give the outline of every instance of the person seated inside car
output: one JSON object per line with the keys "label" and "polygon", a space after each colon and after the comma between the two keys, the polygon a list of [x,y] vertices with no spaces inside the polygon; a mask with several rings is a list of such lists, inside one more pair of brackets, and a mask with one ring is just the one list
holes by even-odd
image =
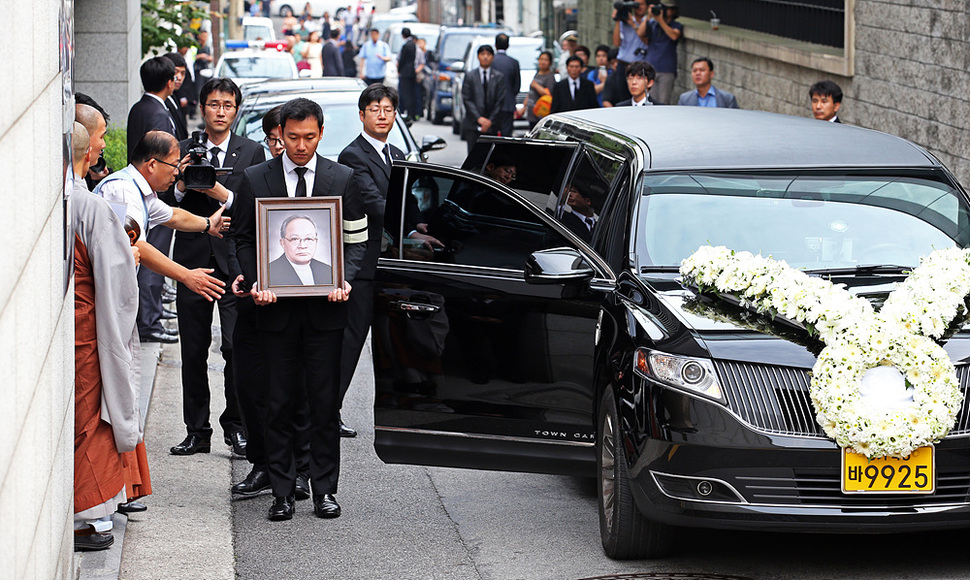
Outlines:
{"label": "person seated inside car", "polygon": [[560,221],[565,226],[588,244],[591,240],[593,230],[599,217],[594,208],[592,196],[579,190],[574,183],[566,186],[567,200]]}

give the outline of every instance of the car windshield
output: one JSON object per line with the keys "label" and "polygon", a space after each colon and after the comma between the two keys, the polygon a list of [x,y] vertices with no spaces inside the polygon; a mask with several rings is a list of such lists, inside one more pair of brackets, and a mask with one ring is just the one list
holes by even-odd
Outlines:
{"label": "car windshield", "polygon": [[[359,136],[362,128],[356,102],[338,104],[322,102],[322,99],[311,95],[300,95],[318,101],[324,112],[324,125],[323,136],[317,148],[318,154],[335,161],[341,150]],[[245,111],[236,128],[237,133],[263,144],[267,151],[266,158],[271,157],[263,140],[265,136],[262,127],[262,118],[267,111],[278,103],[274,103]],[[410,149],[404,134],[396,122],[388,138],[388,142],[407,153]]]}
{"label": "car windshield", "polygon": [[445,37],[440,53],[439,60],[446,61],[454,61],[461,60],[464,56],[469,43],[476,37],[480,35],[480,31],[466,33],[450,34]]}
{"label": "car windshield", "polygon": [[294,76],[292,66],[283,58],[268,58],[261,56],[240,56],[238,57],[226,57],[217,75],[218,77],[241,78],[290,78]]}
{"label": "car windshield", "polygon": [[747,175],[712,173],[648,175],[644,178],[636,228],[636,256],[639,273],[679,267],[680,262],[703,245],[722,245],[737,251],[744,250],[783,260],[793,267],[810,270],[838,269],[877,265],[917,266],[920,258],[936,249],[970,246],[970,212],[960,192],[944,182],[922,177],[817,174],[809,175]]}
{"label": "car windshield", "polygon": [[261,40],[269,40],[273,38],[273,32],[269,27],[261,25],[248,25],[244,27],[244,40],[250,41]]}

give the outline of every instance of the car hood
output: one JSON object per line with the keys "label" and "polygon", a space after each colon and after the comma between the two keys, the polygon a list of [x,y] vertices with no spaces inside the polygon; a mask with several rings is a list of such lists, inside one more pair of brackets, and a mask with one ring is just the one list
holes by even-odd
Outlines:
{"label": "car hood", "polygon": [[[810,369],[824,344],[810,337],[796,326],[783,323],[767,324],[764,331],[756,329],[730,315],[719,315],[710,309],[698,309],[695,291],[669,281],[654,287],[655,304],[650,300],[633,308],[635,312],[633,317],[658,348],[684,354],[727,360]],[[948,339],[943,346],[954,364],[970,364],[970,324]],[[849,292],[867,297],[878,307],[887,294],[895,287],[895,282],[870,282],[862,284],[847,283]],[[703,301],[716,307],[719,301]]]}

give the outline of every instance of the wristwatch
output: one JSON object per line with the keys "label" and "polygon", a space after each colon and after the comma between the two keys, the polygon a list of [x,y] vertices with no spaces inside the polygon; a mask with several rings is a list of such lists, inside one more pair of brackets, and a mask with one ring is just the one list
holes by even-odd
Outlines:
{"label": "wristwatch", "polygon": [[202,233],[208,232],[211,226],[210,218],[209,217],[205,217],[206,223],[205,227]]}

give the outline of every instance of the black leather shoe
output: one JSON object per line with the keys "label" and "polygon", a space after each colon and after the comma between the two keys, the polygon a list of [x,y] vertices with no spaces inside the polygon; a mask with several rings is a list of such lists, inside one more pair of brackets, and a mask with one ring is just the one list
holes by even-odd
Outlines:
{"label": "black leather shoe", "polygon": [[209,439],[204,439],[198,435],[188,435],[181,443],[175,446],[170,449],[171,454],[176,455],[192,455],[198,453],[209,453],[211,447]]}
{"label": "black leather shoe", "polygon": [[140,336],[140,342],[156,342],[169,344],[178,342],[178,337],[169,333],[156,331],[148,334]]}
{"label": "black leather shoe", "polygon": [[225,435],[224,439],[225,443],[231,447],[234,455],[241,458],[245,458],[247,445],[247,440],[244,434],[240,431],[236,431]]}
{"label": "black leather shoe", "polygon": [[166,320],[177,319],[177,313],[173,311],[166,308],[163,308],[161,316],[161,319]]}
{"label": "black leather shoe", "polygon": [[295,496],[296,500],[305,500],[310,498],[310,493],[309,476],[306,474],[297,474],[295,485]]}
{"label": "black leather shoe", "polygon": [[175,295],[177,291],[177,289],[172,285],[171,285],[166,282],[167,283],[163,283],[162,289],[162,293]]}
{"label": "black leather shoe", "polygon": [[339,425],[339,437],[352,438],[357,436],[357,431],[350,427],[345,424],[342,420],[342,418],[338,417]]}
{"label": "black leather shoe", "polygon": [[283,521],[292,519],[295,509],[295,498],[291,496],[286,497],[276,496],[268,514],[268,519],[272,521]]}
{"label": "black leather shoe", "polygon": [[164,293],[163,292],[161,300],[163,304],[170,304],[176,301],[176,296],[174,293],[170,294]]}
{"label": "black leather shoe", "polygon": [[252,497],[270,489],[270,480],[268,475],[268,471],[254,466],[250,473],[243,481],[236,484],[231,487],[231,494],[246,497]]}
{"label": "black leather shoe", "polygon": [[315,495],[313,499],[314,507],[314,512],[317,517],[330,519],[339,517],[341,514],[341,509],[339,505],[332,494]]}
{"label": "black leather shoe", "polygon": [[104,550],[110,547],[114,542],[114,538],[111,533],[95,531],[92,525],[88,527],[74,532],[74,551],[93,551]]}
{"label": "black leather shoe", "polygon": [[124,503],[118,504],[117,509],[118,513],[127,514],[146,511],[148,509],[146,505],[137,501],[132,501]]}

